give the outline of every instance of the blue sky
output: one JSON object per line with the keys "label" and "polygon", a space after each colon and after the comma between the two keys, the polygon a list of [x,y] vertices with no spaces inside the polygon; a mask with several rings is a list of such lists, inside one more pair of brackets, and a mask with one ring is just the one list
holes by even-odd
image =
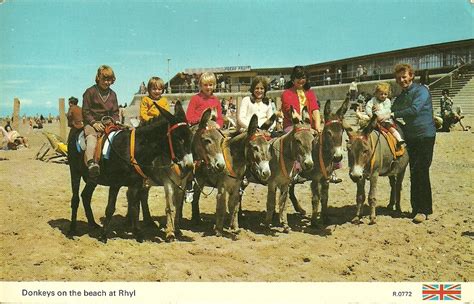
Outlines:
{"label": "blue sky", "polygon": [[117,80],[112,87],[117,93],[120,104],[129,103],[141,83],[156,75],[168,81],[167,59],[170,58],[170,76],[189,68],[249,65],[254,68],[303,65],[417,46],[474,38],[473,5],[469,0],[324,0],[288,1],[246,0],[142,1],[54,0],[0,0],[0,116],[11,115],[14,96],[21,99],[21,114],[58,114],[58,97],[77,96],[81,101],[84,90],[93,84],[98,66],[105,63],[113,67]]}

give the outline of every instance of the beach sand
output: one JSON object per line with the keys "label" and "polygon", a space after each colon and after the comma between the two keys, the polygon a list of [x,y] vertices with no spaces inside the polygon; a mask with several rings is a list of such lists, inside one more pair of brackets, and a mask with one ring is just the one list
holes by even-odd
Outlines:
{"label": "beach sand", "polygon": [[[458,127],[452,133],[438,133],[431,172],[434,206],[434,214],[424,223],[415,226],[407,215],[411,212],[409,174],[405,177],[401,205],[404,213],[401,217],[384,210],[389,198],[389,185],[387,177],[379,180],[377,225],[369,225],[366,216],[360,226],[349,223],[355,213],[355,185],[348,177],[347,154],[344,158],[344,167],[337,172],[344,182],[330,187],[329,214],[333,223],[327,227],[309,228],[309,219],[295,213],[292,206],[288,206],[291,234],[266,235],[260,224],[264,218],[267,188],[251,184],[244,194],[243,207],[246,217],[241,224],[242,232],[235,238],[212,236],[215,208],[215,190],[209,198],[201,197],[201,211],[204,222],[200,227],[190,224],[191,205],[184,205],[183,239],[173,243],[164,243],[164,190],[158,187],[152,188],[150,195],[150,211],[161,228],[146,228],[144,243],[137,243],[125,224],[126,205],[125,188],[121,189],[112,223],[114,232],[106,245],[99,242],[95,235],[89,236],[82,202],[78,214],[78,236],[71,240],[66,235],[70,222],[70,181],[68,165],[44,162],[33,159],[46,138],[38,131],[27,133],[27,127],[22,125],[20,131],[29,138],[31,148],[14,151],[0,151],[0,158],[8,158],[0,162],[0,281],[174,281],[277,282],[376,281],[473,281],[474,273],[472,244],[474,237],[473,218],[474,182],[474,136],[472,131],[464,132]],[[93,212],[98,221],[103,219],[108,193],[108,187],[98,186],[92,201]],[[296,193],[306,210],[311,211],[309,183],[297,186]],[[58,123],[45,124],[45,130],[59,133]],[[466,118],[466,123],[472,125],[474,121]]]}

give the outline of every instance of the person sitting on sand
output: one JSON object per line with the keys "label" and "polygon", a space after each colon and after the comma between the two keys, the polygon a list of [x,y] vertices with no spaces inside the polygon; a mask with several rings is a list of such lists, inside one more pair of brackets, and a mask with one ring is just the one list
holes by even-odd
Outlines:
{"label": "person sitting on sand", "polygon": [[465,117],[461,113],[461,109],[459,106],[455,112],[454,108],[454,104],[453,100],[449,95],[449,89],[444,89],[442,92],[442,96],[440,99],[440,113],[443,120],[443,128],[445,131],[449,131],[450,127],[458,122],[461,126],[463,131],[468,131],[470,128],[470,126],[464,126],[461,120]]}
{"label": "person sitting on sand", "polygon": [[22,146],[28,148],[28,141],[26,137],[21,136],[19,132],[12,129],[11,125],[7,124],[4,128],[0,126],[0,130],[2,133],[4,137],[4,142],[6,142],[6,145],[8,149],[12,150],[16,150]]}

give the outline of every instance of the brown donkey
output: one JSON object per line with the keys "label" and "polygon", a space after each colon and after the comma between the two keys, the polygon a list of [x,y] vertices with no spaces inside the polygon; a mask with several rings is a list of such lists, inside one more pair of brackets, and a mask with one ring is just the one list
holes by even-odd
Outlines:
{"label": "brown donkey", "polygon": [[[349,106],[349,99],[346,99],[339,109],[333,114],[331,110],[331,101],[327,101],[324,107],[324,127],[322,133],[314,139],[313,144],[312,155],[315,165],[311,171],[304,171],[300,173],[301,176],[311,181],[312,201],[312,208],[311,225],[316,226],[319,216],[323,223],[328,223],[327,207],[328,203],[329,183],[329,178],[333,170],[333,163],[341,161],[343,156],[342,140],[344,131],[343,122],[344,116]],[[305,215],[305,212],[298,202],[294,194],[294,189],[295,185],[291,184],[289,190],[289,195],[296,211]],[[319,206],[321,203],[321,211],[319,214]]]}
{"label": "brown donkey", "polygon": [[353,223],[357,224],[361,223],[361,213],[365,198],[365,179],[369,180],[370,184],[370,189],[368,195],[368,200],[370,207],[370,224],[375,224],[376,220],[376,195],[378,176],[388,176],[390,180],[391,192],[388,208],[392,210],[395,205],[396,211],[401,212],[400,201],[403,180],[408,162],[408,155],[406,152],[395,160],[387,139],[377,130],[373,130],[376,125],[376,116],[374,115],[368,125],[363,129],[356,132],[349,132],[349,141],[347,147],[348,151],[349,169],[350,178],[357,184],[357,192],[356,196],[357,208],[356,215],[352,221]]}
{"label": "brown donkey", "polygon": [[312,149],[314,136],[309,121],[309,115],[305,106],[302,111],[302,122],[295,118],[293,120],[293,129],[288,133],[280,137],[273,140],[270,147],[271,157],[270,165],[271,175],[268,182],[267,207],[265,222],[266,227],[271,227],[276,203],[276,195],[277,187],[280,191],[279,204],[279,224],[283,225],[283,230],[286,234],[291,230],[288,224],[286,209],[286,203],[289,186],[294,175],[297,174],[293,171],[295,162],[299,162],[300,166],[303,171],[308,171],[313,168]]}

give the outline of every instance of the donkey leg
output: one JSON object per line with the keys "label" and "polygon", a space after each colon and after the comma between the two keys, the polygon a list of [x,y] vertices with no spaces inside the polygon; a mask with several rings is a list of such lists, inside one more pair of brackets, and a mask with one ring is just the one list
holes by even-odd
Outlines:
{"label": "donkey leg", "polygon": [[111,220],[116,208],[116,201],[120,186],[110,186],[109,189],[108,201],[105,213],[105,217],[102,234],[99,240],[105,243],[107,242],[107,235],[110,229],[110,224]]}
{"label": "donkey leg", "polygon": [[202,180],[198,180],[198,181],[194,183],[193,192],[192,211],[192,222],[197,225],[201,224],[201,220],[200,213],[199,203],[201,192],[201,191],[198,185],[203,185],[204,182]]}
{"label": "donkey leg", "polygon": [[319,181],[314,180],[311,182],[312,202],[312,210],[311,221],[311,225],[315,227],[318,225],[318,218],[320,214],[319,212],[320,198],[320,194],[321,186]]}
{"label": "donkey leg", "polygon": [[325,181],[321,183],[321,218],[323,223],[325,224],[329,224],[328,207],[329,184],[330,183]]}
{"label": "donkey leg", "polygon": [[139,202],[137,205],[137,212],[139,216],[140,210],[140,206],[141,206],[143,217],[143,221],[145,225],[150,226],[156,226],[155,223],[152,218],[151,215],[148,202],[149,198],[149,195],[150,187],[141,187],[139,190],[138,196]]}
{"label": "donkey leg", "polygon": [[265,226],[268,228],[272,226],[273,217],[274,211],[275,213],[276,197],[276,192],[277,186],[273,183],[269,183],[268,186],[267,198],[266,209]]}
{"label": "donkey leg", "polygon": [[395,210],[400,213],[402,212],[400,203],[401,201],[401,192],[403,187],[402,185],[405,173],[404,169],[402,172],[400,172],[397,176],[396,189],[395,194],[396,192],[395,205]]}
{"label": "donkey leg", "polygon": [[81,177],[79,173],[74,172],[73,168],[70,167],[71,185],[72,192],[71,205],[71,220],[70,227],[68,233],[69,237],[75,234],[76,233],[77,219],[77,214],[80,201],[79,194],[80,183]]}
{"label": "donkey leg", "polygon": [[243,195],[246,188],[247,186],[248,188],[248,183],[241,183],[238,195],[238,221],[241,222],[242,222],[244,218],[243,219],[242,201]]}
{"label": "donkey leg", "polygon": [[357,184],[356,205],[356,216],[352,219],[352,223],[355,224],[360,224],[361,222],[361,214],[363,205],[365,201],[365,179],[362,178]]}
{"label": "donkey leg", "polygon": [[370,179],[370,186],[368,198],[370,209],[370,220],[369,224],[371,225],[376,223],[376,207],[377,203],[376,198],[376,192],[377,186],[378,174],[373,176]]}
{"label": "donkey leg", "polygon": [[92,195],[97,185],[98,184],[92,183],[86,183],[85,187],[81,193],[81,197],[83,202],[83,204],[85,211],[86,216],[88,221],[89,230],[101,228],[95,221],[93,213],[91,207],[91,203]]}
{"label": "donkey leg", "polygon": [[174,191],[172,184],[169,182],[164,183],[164,184],[166,203],[166,207],[165,211],[167,220],[166,222],[165,237],[165,241],[168,242],[173,242],[176,240],[175,229],[176,211],[175,204],[173,201],[173,189]]}
{"label": "donkey leg", "polygon": [[297,212],[302,215],[306,215],[306,211],[302,207],[299,202],[294,193],[295,185],[296,184],[291,183],[289,187],[289,197],[296,212]]}
{"label": "donkey leg", "polygon": [[131,227],[136,239],[139,243],[143,242],[143,236],[141,231],[138,226],[139,220],[139,211],[141,192],[144,191],[141,185],[136,185],[128,188],[127,192],[128,208],[129,212],[128,216],[130,220]]}
{"label": "donkey leg", "polygon": [[288,234],[291,230],[291,229],[288,224],[286,205],[286,204],[288,196],[288,186],[290,185],[285,185],[280,188],[279,207],[279,221],[283,228],[283,232]]}
{"label": "donkey leg", "polygon": [[216,236],[222,236],[223,234],[223,227],[226,210],[226,192],[224,189],[223,185],[218,186],[218,192],[216,196],[216,223],[214,228]]}
{"label": "donkey leg", "polygon": [[237,233],[240,231],[239,224],[239,217],[238,215],[240,203],[239,198],[239,194],[234,191],[233,192],[229,194],[228,205],[229,205],[230,221],[230,226],[231,230],[235,233]]}
{"label": "donkey leg", "polygon": [[390,189],[390,200],[388,206],[387,204],[387,209],[392,210],[394,209],[396,200],[396,190],[397,180],[396,176],[389,176]]}

